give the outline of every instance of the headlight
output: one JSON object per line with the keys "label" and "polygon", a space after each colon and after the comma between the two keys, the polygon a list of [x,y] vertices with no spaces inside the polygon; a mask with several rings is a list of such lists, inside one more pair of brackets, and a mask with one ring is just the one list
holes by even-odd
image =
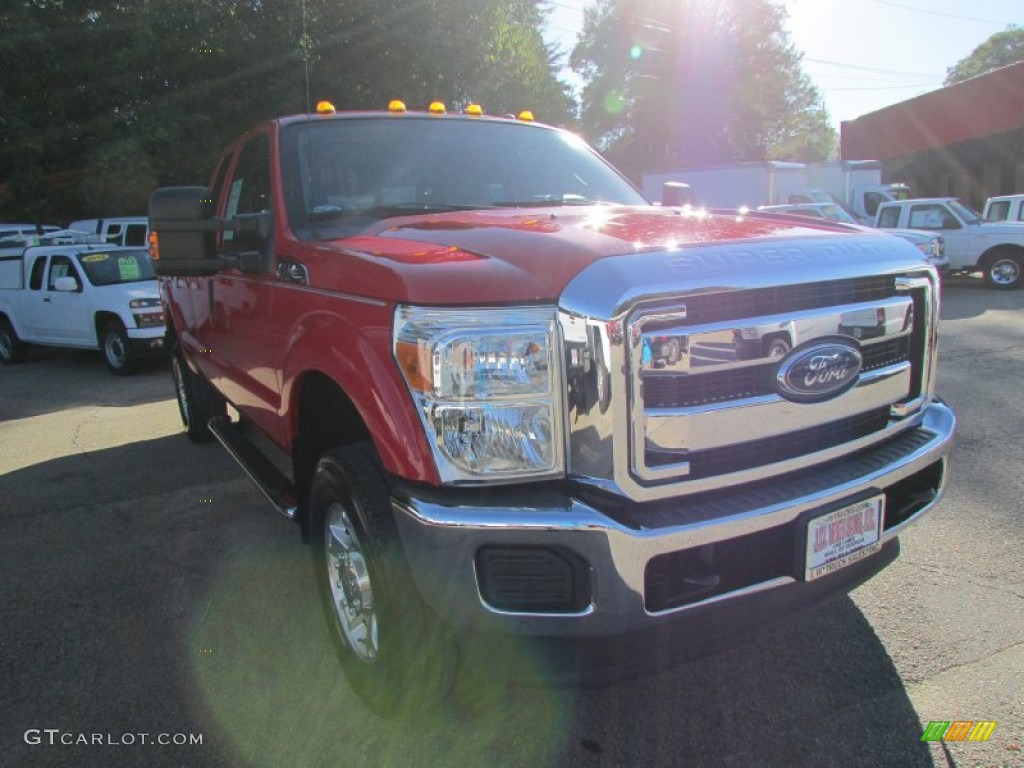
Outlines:
{"label": "headlight", "polygon": [[145,298],[143,299],[134,299],[129,302],[129,307],[132,309],[151,308],[160,306],[160,298]]}
{"label": "headlight", "polygon": [[400,307],[395,315],[394,356],[413,397],[430,440],[443,482],[457,483],[518,480],[562,475],[564,468],[559,370],[557,364],[554,308],[531,308],[452,310]]}

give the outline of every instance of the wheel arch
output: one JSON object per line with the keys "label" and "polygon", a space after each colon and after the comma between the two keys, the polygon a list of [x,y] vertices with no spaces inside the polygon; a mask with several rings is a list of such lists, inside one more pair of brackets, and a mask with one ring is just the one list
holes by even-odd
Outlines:
{"label": "wheel arch", "polygon": [[0,300],[0,322],[6,321],[20,337],[22,334],[16,319],[15,313],[10,310],[6,302]]}
{"label": "wheel arch", "polygon": [[[1001,243],[986,250],[980,257],[978,266],[982,272],[985,280],[989,287],[1004,289],[1015,289],[1021,287],[1024,276],[1024,247],[1014,243]],[[1006,281],[1011,275],[1006,272],[1006,268],[1000,268],[997,276],[997,265],[1001,262],[1014,262],[1016,266],[1015,274],[1012,274],[1012,280]]]}
{"label": "wheel arch", "polygon": [[97,346],[101,346],[103,329],[111,322],[116,322],[126,328],[123,318],[115,312],[108,310],[98,310],[94,316],[93,323],[95,338]]}
{"label": "wheel arch", "polygon": [[[353,395],[353,388],[346,389],[336,378],[319,369],[308,369],[296,378],[292,388],[289,405],[290,439],[293,478],[299,495],[298,521],[302,524],[304,536],[308,536],[308,493],[317,462],[328,451],[340,446],[363,442],[372,444],[384,467],[389,473],[409,475],[407,463],[421,470],[415,479],[430,479],[423,466],[433,470],[433,464],[427,462],[430,453],[419,425],[417,437],[400,432],[401,417],[391,412],[392,419],[379,400],[372,400],[369,409],[365,400],[360,402]],[[424,443],[417,462],[412,446],[417,445],[417,438]],[[396,454],[404,450],[405,465],[395,460]]]}
{"label": "wheel arch", "polygon": [[[340,439],[337,445],[367,437],[373,445],[386,472],[414,481],[436,484],[439,479],[422,423],[391,351],[392,307],[383,304],[354,303],[350,311],[318,311],[309,313],[288,332],[285,355],[281,368],[281,398],[279,403],[282,432],[279,437],[283,446],[293,446],[303,433]],[[322,409],[331,414],[329,418],[317,412]],[[320,445],[325,451],[336,445]]]}
{"label": "wheel arch", "polygon": [[1024,245],[1009,243],[1001,243],[990,247],[983,252],[978,260],[978,264],[982,269],[986,269],[992,261],[1001,255],[1007,254],[1014,255],[1024,263]]}

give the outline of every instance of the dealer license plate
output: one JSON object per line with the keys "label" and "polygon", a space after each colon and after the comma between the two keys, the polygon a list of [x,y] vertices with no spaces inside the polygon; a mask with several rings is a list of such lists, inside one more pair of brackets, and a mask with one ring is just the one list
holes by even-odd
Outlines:
{"label": "dealer license plate", "polygon": [[809,581],[831,573],[877,552],[881,548],[880,535],[884,505],[884,495],[878,495],[809,520],[806,553],[805,580]]}

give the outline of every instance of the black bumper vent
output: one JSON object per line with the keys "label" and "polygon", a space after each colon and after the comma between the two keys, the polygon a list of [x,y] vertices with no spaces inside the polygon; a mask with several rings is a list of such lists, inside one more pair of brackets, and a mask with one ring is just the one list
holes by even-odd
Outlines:
{"label": "black bumper vent", "polygon": [[487,546],[478,550],[476,561],[477,576],[482,599],[495,610],[520,613],[581,613],[591,604],[590,568],[586,561],[571,551],[561,548],[521,546],[505,547]]}

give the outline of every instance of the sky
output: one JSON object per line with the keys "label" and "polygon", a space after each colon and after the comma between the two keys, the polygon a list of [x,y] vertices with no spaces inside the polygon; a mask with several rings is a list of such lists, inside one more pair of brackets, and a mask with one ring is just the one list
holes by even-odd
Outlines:
{"label": "sky", "polygon": [[[1012,24],[1024,26],[1024,0],[805,0],[785,0],[790,40],[804,56],[803,69],[820,91],[834,128],[838,131],[840,123],[941,87],[947,71],[989,37]],[[545,37],[564,51],[566,59],[582,26],[583,8],[593,0],[549,0],[550,11]],[[568,71],[562,74],[571,83],[578,84]]]}

